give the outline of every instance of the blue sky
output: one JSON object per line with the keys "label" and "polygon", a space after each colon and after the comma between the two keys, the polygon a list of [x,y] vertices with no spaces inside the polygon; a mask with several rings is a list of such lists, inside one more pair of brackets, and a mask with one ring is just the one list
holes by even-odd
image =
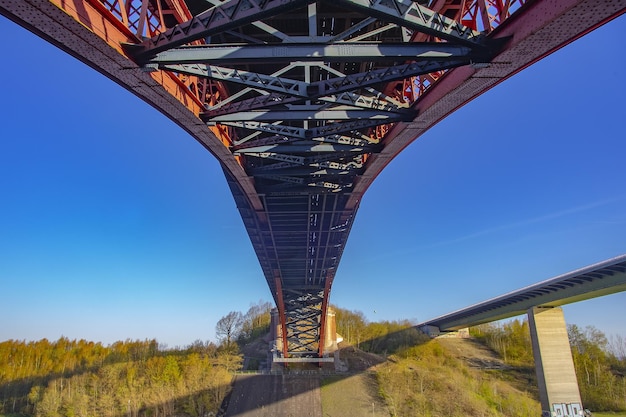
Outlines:
{"label": "blue sky", "polygon": [[[0,339],[81,338],[109,343],[117,340],[155,338],[170,346],[184,346],[198,339],[213,339],[216,321],[231,310],[246,311],[251,302],[272,299],[218,163],[193,139],[158,112],[106,78],[0,16],[0,30],[5,40],[0,90]],[[626,104],[626,51],[623,44],[625,15],[506,81],[452,115],[408,147],[376,180],[363,200],[334,283],[331,301],[341,307],[363,311],[370,320],[410,319],[422,321],[623,253],[626,249]],[[564,307],[567,322],[595,326],[609,334],[626,335],[626,292]]]}

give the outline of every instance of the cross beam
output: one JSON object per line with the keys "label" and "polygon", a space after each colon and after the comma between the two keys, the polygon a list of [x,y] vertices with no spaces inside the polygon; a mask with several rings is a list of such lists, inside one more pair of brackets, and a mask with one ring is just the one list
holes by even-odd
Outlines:
{"label": "cross beam", "polygon": [[202,45],[181,47],[161,52],[147,62],[147,64],[169,65],[174,64],[207,64],[232,65],[247,63],[278,62],[315,62],[319,61],[330,62],[370,62],[393,61],[457,60],[460,58],[474,60],[481,60],[485,58],[485,53],[478,53],[468,46],[457,45],[448,43],[379,43],[364,42],[354,43],[342,42],[331,44],[320,43],[306,44],[295,43],[281,44],[247,45]]}
{"label": "cross beam", "polygon": [[137,63],[144,63],[158,53],[166,50],[220,33],[230,29],[234,29],[263,19],[272,15],[299,8],[315,1],[316,0],[230,0],[223,3],[195,16],[190,20],[176,25],[152,38],[148,39],[141,44],[125,44],[124,48],[127,53],[135,58]]}
{"label": "cross beam", "polygon": [[284,110],[246,111],[220,115],[205,119],[205,120],[216,123],[221,123],[241,121],[262,121],[269,122],[279,120],[286,122],[291,121],[316,120],[356,120],[367,119],[371,121],[379,121],[382,123],[387,123],[399,120],[413,120],[416,112],[408,111],[402,113],[360,109],[324,109],[314,108],[309,110],[289,109]]}

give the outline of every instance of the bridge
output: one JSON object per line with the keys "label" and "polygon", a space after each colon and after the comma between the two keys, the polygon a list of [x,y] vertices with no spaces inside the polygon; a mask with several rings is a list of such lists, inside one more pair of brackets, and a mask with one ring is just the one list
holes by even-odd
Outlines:
{"label": "bridge", "polygon": [[530,309],[534,307],[553,308],[576,302],[612,294],[626,290],[626,255],[622,255],[532,285],[424,322],[417,326],[429,328],[437,333],[441,331],[452,331],[525,314]]}
{"label": "bridge", "polygon": [[564,318],[561,306],[571,303],[620,292],[626,290],[626,254],[570,272],[433,319],[418,325],[424,332],[433,336],[439,335],[441,331],[451,331],[524,314],[528,314],[533,352],[541,402],[544,416],[556,415],[563,416],[583,415],[584,410],[581,401]]}
{"label": "bridge", "polygon": [[0,1],[1,13],[68,52],[142,98],[180,125],[219,160],[277,306],[281,328],[280,347],[283,357],[318,359],[325,355],[328,301],[335,273],[362,196],[387,163],[432,126],[464,104],[547,55],[626,11],[622,1],[558,1],[440,0],[416,2],[392,0],[361,1],[249,0],[214,1],[208,10],[204,1],[39,0],[5,1]]}

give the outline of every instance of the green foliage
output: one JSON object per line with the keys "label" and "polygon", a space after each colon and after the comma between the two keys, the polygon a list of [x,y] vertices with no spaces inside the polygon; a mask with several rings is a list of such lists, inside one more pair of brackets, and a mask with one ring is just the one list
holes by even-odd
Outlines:
{"label": "green foliage", "polygon": [[569,325],[568,330],[574,363],[577,375],[583,403],[588,409],[603,411],[626,411],[626,379],[621,371],[626,365],[626,358],[618,358],[608,348],[608,341],[605,335],[593,326],[587,326],[584,330],[575,325]]}
{"label": "green foliage", "polygon": [[420,332],[408,321],[392,321],[368,322],[365,318],[363,313],[359,311],[352,311],[343,309],[333,306],[337,328],[337,333],[341,335],[345,341],[363,350],[374,353],[387,354],[393,353],[425,341],[429,338]]}
{"label": "green foliage", "polygon": [[[582,330],[577,325],[569,325],[568,334],[583,404],[589,409],[604,411],[621,411],[626,410],[626,379],[623,374],[626,367],[626,346],[620,337],[613,338],[611,344],[603,333],[591,325]],[[506,363],[517,366],[534,366],[529,330],[527,321],[514,320],[506,323],[481,325],[471,329],[471,334],[485,343],[502,357]]]}
{"label": "green foliage", "polygon": [[12,340],[0,343],[0,412],[17,413],[38,417],[142,416],[202,416],[210,412],[216,413],[229,388],[231,377],[231,371],[241,366],[241,356],[230,351],[221,351],[211,343],[196,342],[184,350],[159,351],[156,340],[117,342],[107,347],[91,342],[70,340],[62,338],[55,342],[43,341],[26,343]]}
{"label": "green foliage", "polygon": [[519,391],[500,379],[497,375],[470,369],[462,361],[451,355],[436,339],[404,350],[378,369],[377,376],[381,392],[394,416],[408,416],[412,415],[427,416],[490,416],[533,417],[540,414],[539,403],[528,393]]}
{"label": "green foliage", "polygon": [[257,304],[252,304],[246,313],[242,317],[242,322],[241,331],[238,337],[238,341],[240,344],[244,344],[263,336],[268,333],[270,329],[272,304],[268,302],[264,302],[260,300]]}
{"label": "green foliage", "polygon": [[389,354],[399,352],[413,346],[429,340],[429,337],[425,335],[418,330],[408,321],[382,321],[384,322],[370,323],[366,329],[367,341],[363,343],[363,349],[374,353]]}
{"label": "green foliage", "polygon": [[134,341],[120,341],[108,346],[83,340],[75,341],[63,337],[53,343],[45,339],[35,342],[28,342],[11,340],[0,343],[0,412],[12,416],[59,417],[95,417],[202,416],[217,412],[230,387],[232,372],[241,369],[243,360],[236,341],[250,340],[269,331],[271,303],[260,302],[252,305],[246,314],[231,311],[222,324],[224,343],[218,347],[213,343],[197,340],[185,349],[161,350],[156,340]]}
{"label": "green foliage", "polygon": [[521,321],[516,319],[508,322],[484,324],[471,329],[470,332],[474,337],[483,342],[501,356],[506,363],[515,366],[534,366],[534,361],[532,351],[532,344],[530,338],[530,332],[527,320]]}
{"label": "green foliage", "polygon": [[353,311],[345,309],[342,309],[336,306],[331,307],[335,314],[337,333],[341,335],[346,342],[356,346],[359,348],[362,341],[365,340],[365,329],[367,325],[367,321],[363,313],[359,311]]}

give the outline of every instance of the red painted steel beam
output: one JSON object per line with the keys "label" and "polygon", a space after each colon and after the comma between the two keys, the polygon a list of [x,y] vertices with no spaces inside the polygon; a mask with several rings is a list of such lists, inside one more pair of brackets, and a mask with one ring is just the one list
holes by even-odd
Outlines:
{"label": "red painted steel beam", "polygon": [[[477,96],[547,55],[625,12],[622,1],[575,0],[543,1],[536,0],[527,4],[489,35],[496,38],[513,35],[507,48],[495,58],[491,68],[477,69],[466,67],[451,70],[420,98],[415,106],[420,115],[412,122],[396,124],[384,142],[386,146],[381,153],[369,158],[366,171],[356,182],[347,209],[354,209],[371,183],[387,164],[414,140],[445,117]],[[182,86],[165,76],[153,78],[139,70],[135,63],[120,54],[120,43],[132,41],[114,22],[102,24],[103,16],[90,5],[92,1],[28,0],[20,1],[0,0],[0,12],[11,19],[48,40],[126,88],[162,112],[188,132],[209,150],[235,178],[257,212],[263,210],[252,179],[248,176],[214,132],[208,131],[201,120],[186,111],[191,105],[191,113],[199,113],[200,109],[191,98],[185,98],[186,94]],[[164,91],[158,89],[154,82],[162,87]]]}
{"label": "red painted steel beam", "polygon": [[606,0],[576,0],[540,1],[530,1],[488,35],[493,38],[511,37],[502,52],[492,60],[492,64],[487,68],[474,68],[467,66],[450,70],[419,98],[413,107],[418,111],[418,115],[413,122],[397,123],[384,139],[384,149],[378,154],[373,154],[368,160],[365,172],[356,180],[347,208],[356,208],[366,190],[389,162],[411,143],[440,121],[473,99],[543,58],[626,12],[624,1]]}
{"label": "red painted steel beam", "polygon": [[326,339],[327,314],[330,291],[331,287],[333,278],[332,276],[327,276],[324,291],[322,304],[321,309],[319,337],[318,348],[318,356],[321,357],[323,356]]}
{"label": "red painted steel beam", "polygon": [[282,289],[282,281],[280,275],[277,273],[275,273],[275,282],[277,306],[279,313],[279,319],[281,330],[283,342],[283,357],[286,358],[288,357],[288,347],[287,332],[286,319],[285,308]]}
{"label": "red painted steel beam", "polygon": [[164,72],[146,73],[123,54],[121,43],[135,41],[134,35],[116,22],[109,20],[110,13],[103,14],[102,8],[92,5],[98,0],[0,0],[0,13],[21,26],[43,38],[125,88],[169,118],[187,132],[219,160],[224,168],[236,179],[254,210],[262,211],[263,207],[260,199],[256,192],[253,179],[247,175],[237,160],[231,153],[222,139],[218,127],[211,131],[197,116],[203,109],[192,97],[187,89]]}

